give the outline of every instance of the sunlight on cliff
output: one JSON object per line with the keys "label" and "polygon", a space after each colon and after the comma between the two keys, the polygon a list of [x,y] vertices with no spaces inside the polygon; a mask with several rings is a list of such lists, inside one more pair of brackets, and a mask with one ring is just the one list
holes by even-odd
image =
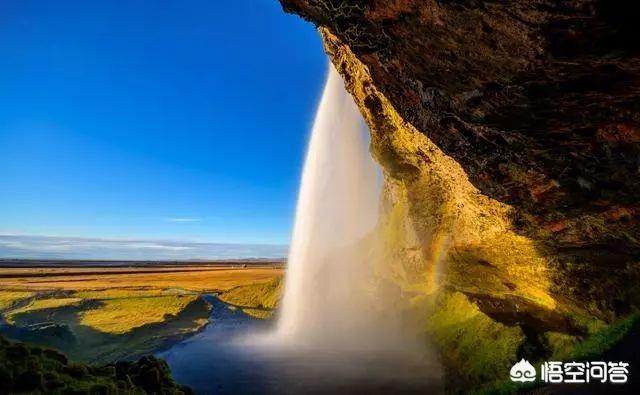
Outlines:
{"label": "sunlight on cliff", "polygon": [[379,227],[379,245],[382,249],[377,267],[380,276],[394,279],[409,296],[416,293],[433,294],[444,287],[471,293],[477,292],[500,298],[516,296],[544,309],[555,309],[555,302],[549,291],[551,283],[547,259],[542,251],[529,239],[516,233],[511,222],[512,209],[507,205],[482,195],[470,182],[462,167],[454,160],[442,152],[426,135],[419,132],[396,111],[384,94],[377,90],[367,69],[348,48],[327,30],[321,30],[327,50],[343,75],[347,76],[347,89],[353,96],[370,129],[372,152],[377,161],[382,165],[385,176],[383,195],[383,213]]}

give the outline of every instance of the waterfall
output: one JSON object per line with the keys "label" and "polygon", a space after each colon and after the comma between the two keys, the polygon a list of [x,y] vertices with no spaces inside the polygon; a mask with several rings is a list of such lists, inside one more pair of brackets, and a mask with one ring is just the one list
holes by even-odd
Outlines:
{"label": "waterfall", "polygon": [[278,333],[290,341],[333,342],[343,339],[354,330],[365,330],[367,325],[366,288],[370,273],[363,247],[365,237],[374,229],[377,220],[380,191],[380,173],[368,150],[368,130],[352,98],[346,91],[340,75],[330,66],[326,83],[313,126],[300,186],[280,319],[278,325]]}
{"label": "waterfall", "polygon": [[374,262],[385,265],[375,248],[381,190],[381,172],[369,153],[369,134],[361,115],[335,69],[331,65],[313,126],[301,179],[280,315],[275,330],[251,333],[241,338],[242,354],[252,362],[258,361],[275,374],[266,386],[277,393],[442,393],[440,368],[419,327],[413,328],[402,321],[401,293],[398,286],[375,275]]}

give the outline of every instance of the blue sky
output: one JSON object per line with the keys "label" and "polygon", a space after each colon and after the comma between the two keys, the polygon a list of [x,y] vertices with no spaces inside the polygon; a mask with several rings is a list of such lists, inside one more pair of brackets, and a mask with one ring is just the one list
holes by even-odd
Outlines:
{"label": "blue sky", "polygon": [[288,244],[305,145],[325,76],[326,60],[319,37],[312,25],[284,12],[276,0],[256,0],[213,2],[204,0],[170,1],[58,1],[4,0],[0,20],[0,234],[143,240],[179,240],[187,242]]}

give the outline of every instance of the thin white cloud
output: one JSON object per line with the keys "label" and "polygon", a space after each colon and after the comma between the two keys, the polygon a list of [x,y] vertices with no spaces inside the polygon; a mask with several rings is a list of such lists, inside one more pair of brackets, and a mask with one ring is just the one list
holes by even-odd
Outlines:
{"label": "thin white cloud", "polygon": [[168,217],[170,218],[165,218],[164,221],[169,222],[179,223],[194,222],[201,222],[202,220],[201,218],[189,217]]}
{"label": "thin white cloud", "polygon": [[189,242],[165,240],[119,239],[20,235],[0,235],[0,258],[72,259],[154,260],[226,259],[265,258],[284,258],[287,253],[287,247],[282,245],[209,243],[203,242]]}

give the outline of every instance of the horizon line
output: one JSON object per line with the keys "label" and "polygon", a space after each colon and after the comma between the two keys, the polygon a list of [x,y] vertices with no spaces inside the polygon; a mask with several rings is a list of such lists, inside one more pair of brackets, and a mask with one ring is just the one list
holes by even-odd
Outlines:
{"label": "horizon line", "polygon": [[248,242],[233,242],[211,241],[206,241],[195,239],[182,239],[143,237],[145,236],[137,237],[113,237],[109,236],[105,237],[97,236],[75,236],[51,234],[23,233],[0,232],[0,237],[24,237],[45,238],[49,238],[53,239],[58,238],[70,239],[80,241],[131,242],[158,242],[179,243],[198,244],[221,245],[240,245],[289,247],[289,243]]}

